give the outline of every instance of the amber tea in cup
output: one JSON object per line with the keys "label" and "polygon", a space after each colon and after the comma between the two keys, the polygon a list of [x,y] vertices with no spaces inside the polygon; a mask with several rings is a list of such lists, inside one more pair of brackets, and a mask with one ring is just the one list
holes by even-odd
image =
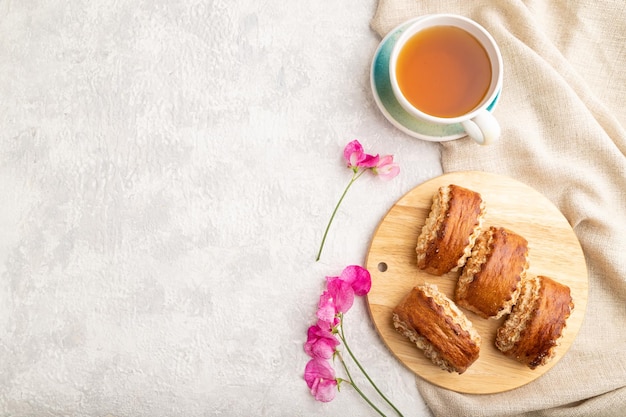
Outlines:
{"label": "amber tea in cup", "polygon": [[430,115],[447,118],[460,116],[469,112],[478,106],[488,92],[492,77],[491,64],[486,50],[474,36],[462,29],[454,26],[433,26],[421,31],[409,39],[399,53],[396,66],[396,75],[399,86],[407,100],[415,107]]}
{"label": "amber tea in cup", "polygon": [[500,137],[500,126],[491,112],[491,105],[501,92],[503,67],[501,54],[493,37],[479,24],[463,16],[447,14],[434,14],[419,18],[406,28],[396,41],[390,56],[389,73],[393,93],[399,104],[413,117],[432,123],[446,125],[461,124],[467,135],[480,144],[490,144]]}

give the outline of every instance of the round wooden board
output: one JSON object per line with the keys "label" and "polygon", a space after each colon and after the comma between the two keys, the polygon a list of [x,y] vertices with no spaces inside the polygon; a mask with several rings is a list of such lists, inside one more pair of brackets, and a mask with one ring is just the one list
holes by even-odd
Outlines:
{"label": "round wooden board", "polygon": [[[464,393],[483,394],[507,391],[531,382],[546,372],[560,360],[571,345],[582,324],[587,302],[588,278],[584,256],[578,240],[566,219],[552,203],[532,188],[510,178],[482,172],[456,172],[437,177],[418,186],[402,197],[390,210],[379,225],[373,236],[366,263],[372,277],[372,287],[367,297],[368,306],[377,330],[388,347],[401,362],[422,378],[438,386]],[[486,203],[485,226],[503,226],[525,237],[529,243],[529,273],[548,276],[570,287],[575,307],[568,321],[554,359],[544,366],[532,370],[499,352],[494,345],[496,330],[505,319],[488,320],[463,309],[481,336],[482,342],[479,359],[463,374],[449,373],[432,364],[415,345],[394,330],[391,317],[393,309],[414,286],[427,282],[437,285],[440,291],[452,299],[459,272],[451,272],[440,277],[429,274],[417,269],[415,249],[417,239],[429,213],[433,197],[439,186],[455,184],[481,193]]]}

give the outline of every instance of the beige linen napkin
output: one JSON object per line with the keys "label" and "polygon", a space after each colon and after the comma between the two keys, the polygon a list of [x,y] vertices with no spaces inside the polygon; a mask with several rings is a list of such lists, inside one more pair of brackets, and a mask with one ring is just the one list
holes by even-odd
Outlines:
{"label": "beige linen napkin", "polygon": [[417,377],[419,391],[436,416],[626,416],[626,130],[626,3],[621,0],[612,1],[552,0],[517,1],[380,0],[370,26],[382,37],[401,22],[416,16],[433,13],[458,13],[476,20],[494,36],[502,52],[505,70],[502,97],[494,113],[501,123],[503,133],[500,142],[484,148],[466,138],[442,144],[443,171],[481,170],[510,176],[535,188],[551,200],[568,219],[582,245],[589,271],[589,299],[584,323],[571,349],[555,367],[532,383],[505,393],[490,395],[465,395],[438,388]]}

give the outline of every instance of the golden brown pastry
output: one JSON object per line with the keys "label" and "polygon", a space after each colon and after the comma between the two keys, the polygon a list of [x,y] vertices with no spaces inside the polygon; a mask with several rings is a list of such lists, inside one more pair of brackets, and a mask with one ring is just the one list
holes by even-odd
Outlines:
{"label": "golden brown pastry", "polygon": [[393,323],[396,330],[415,344],[432,362],[448,372],[455,372],[462,374],[479,356],[481,338],[465,315],[448,297],[438,291],[435,285],[427,284],[413,288],[396,307],[393,311]]}
{"label": "golden brown pastry", "polygon": [[463,266],[481,229],[485,210],[485,204],[480,194],[465,188],[453,184],[440,187],[433,199],[430,213],[418,239],[416,249],[418,267],[431,274],[442,275]]}
{"label": "golden brown pastry", "polygon": [[574,306],[569,287],[544,276],[531,276],[524,280],[521,292],[517,303],[514,307],[512,313],[497,331],[495,346],[506,355],[515,359],[533,369],[546,364],[553,358],[567,320]]}
{"label": "golden brown pastry", "polygon": [[525,238],[508,229],[493,226],[482,231],[475,244],[458,281],[455,292],[455,300],[458,306],[465,308],[476,313],[484,318],[492,318],[497,319],[509,313],[517,300],[521,287],[521,281],[525,276],[528,265],[528,243]]}

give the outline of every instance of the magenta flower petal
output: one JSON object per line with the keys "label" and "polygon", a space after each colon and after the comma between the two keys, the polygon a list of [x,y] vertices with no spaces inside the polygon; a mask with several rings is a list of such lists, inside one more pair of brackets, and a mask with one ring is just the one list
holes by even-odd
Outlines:
{"label": "magenta flower petal", "polygon": [[322,328],[318,325],[309,326],[307,333],[307,340],[304,346],[304,349],[307,354],[313,358],[329,359],[333,356],[335,349],[340,343],[332,333],[328,329]]}
{"label": "magenta flower petal", "polygon": [[377,175],[384,180],[389,180],[395,177],[399,174],[400,170],[399,165],[393,162],[393,155],[387,155],[380,158],[376,166],[372,168],[373,172]]}
{"label": "magenta flower petal", "polygon": [[379,161],[378,165],[380,166],[383,166],[391,164],[393,164],[393,155],[386,155],[380,158],[379,157]]}
{"label": "magenta flower petal", "polygon": [[323,402],[328,402],[334,399],[336,392],[337,382],[335,378],[334,370],[327,361],[320,359],[311,359],[307,364],[305,368],[304,378],[312,394],[316,400]]}
{"label": "magenta flower petal", "polygon": [[321,295],[318,305],[318,309],[316,313],[319,320],[330,324],[334,321],[335,317],[336,311],[335,301],[332,294],[328,291],[324,291]]}
{"label": "magenta flower petal", "polygon": [[367,168],[372,168],[376,167],[379,163],[379,159],[380,159],[379,155],[374,155],[364,154],[364,156],[362,160],[358,163],[358,167]]}
{"label": "magenta flower petal", "polygon": [[340,278],[346,282],[349,283],[353,290],[356,295],[361,296],[366,295],[370,291],[371,287],[371,276],[368,270],[357,265],[350,265],[343,270]]}
{"label": "magenta flower petal", "polygon": [[347,162],[349,168],[373,168],[377,166],[379,162],[379,155],[372,155],[364,153],[362,146],[358,140],[354,140],[348,143],[344,149],[344,158]]}
{"label": "magenta flower petal", "polygon": [[354,300],[354,291],[349,283],[339,278],[334,278],[336,279],[329,280],[327,284],[327,291],[332,299],[334,304],[336,313],[345,313],[352,307]]}
{"label": "magenta flower petal", "polygon": [[330,332],[339,324],[339,318],[335,316],[331,321],[328,321],[320,319],[317,321],[316,325],[320,327],[320,328]]}
{"label": "magenta flower petal", "polygon": [[379,170],[378,174],[381,179],[386,181],[392,179],[397,176],[400,172],[400,170],[399,166],[395,165],[391,166],[390,166],[383,168],[385,169]]}
{"label": "magenta flower petal", "polygon": [[354,167],[358,166],[358,164],[363,158],[363,148],[358,140],[354,140],[349,142],[344,149],[344,157],[347,162],[349,167]]}

